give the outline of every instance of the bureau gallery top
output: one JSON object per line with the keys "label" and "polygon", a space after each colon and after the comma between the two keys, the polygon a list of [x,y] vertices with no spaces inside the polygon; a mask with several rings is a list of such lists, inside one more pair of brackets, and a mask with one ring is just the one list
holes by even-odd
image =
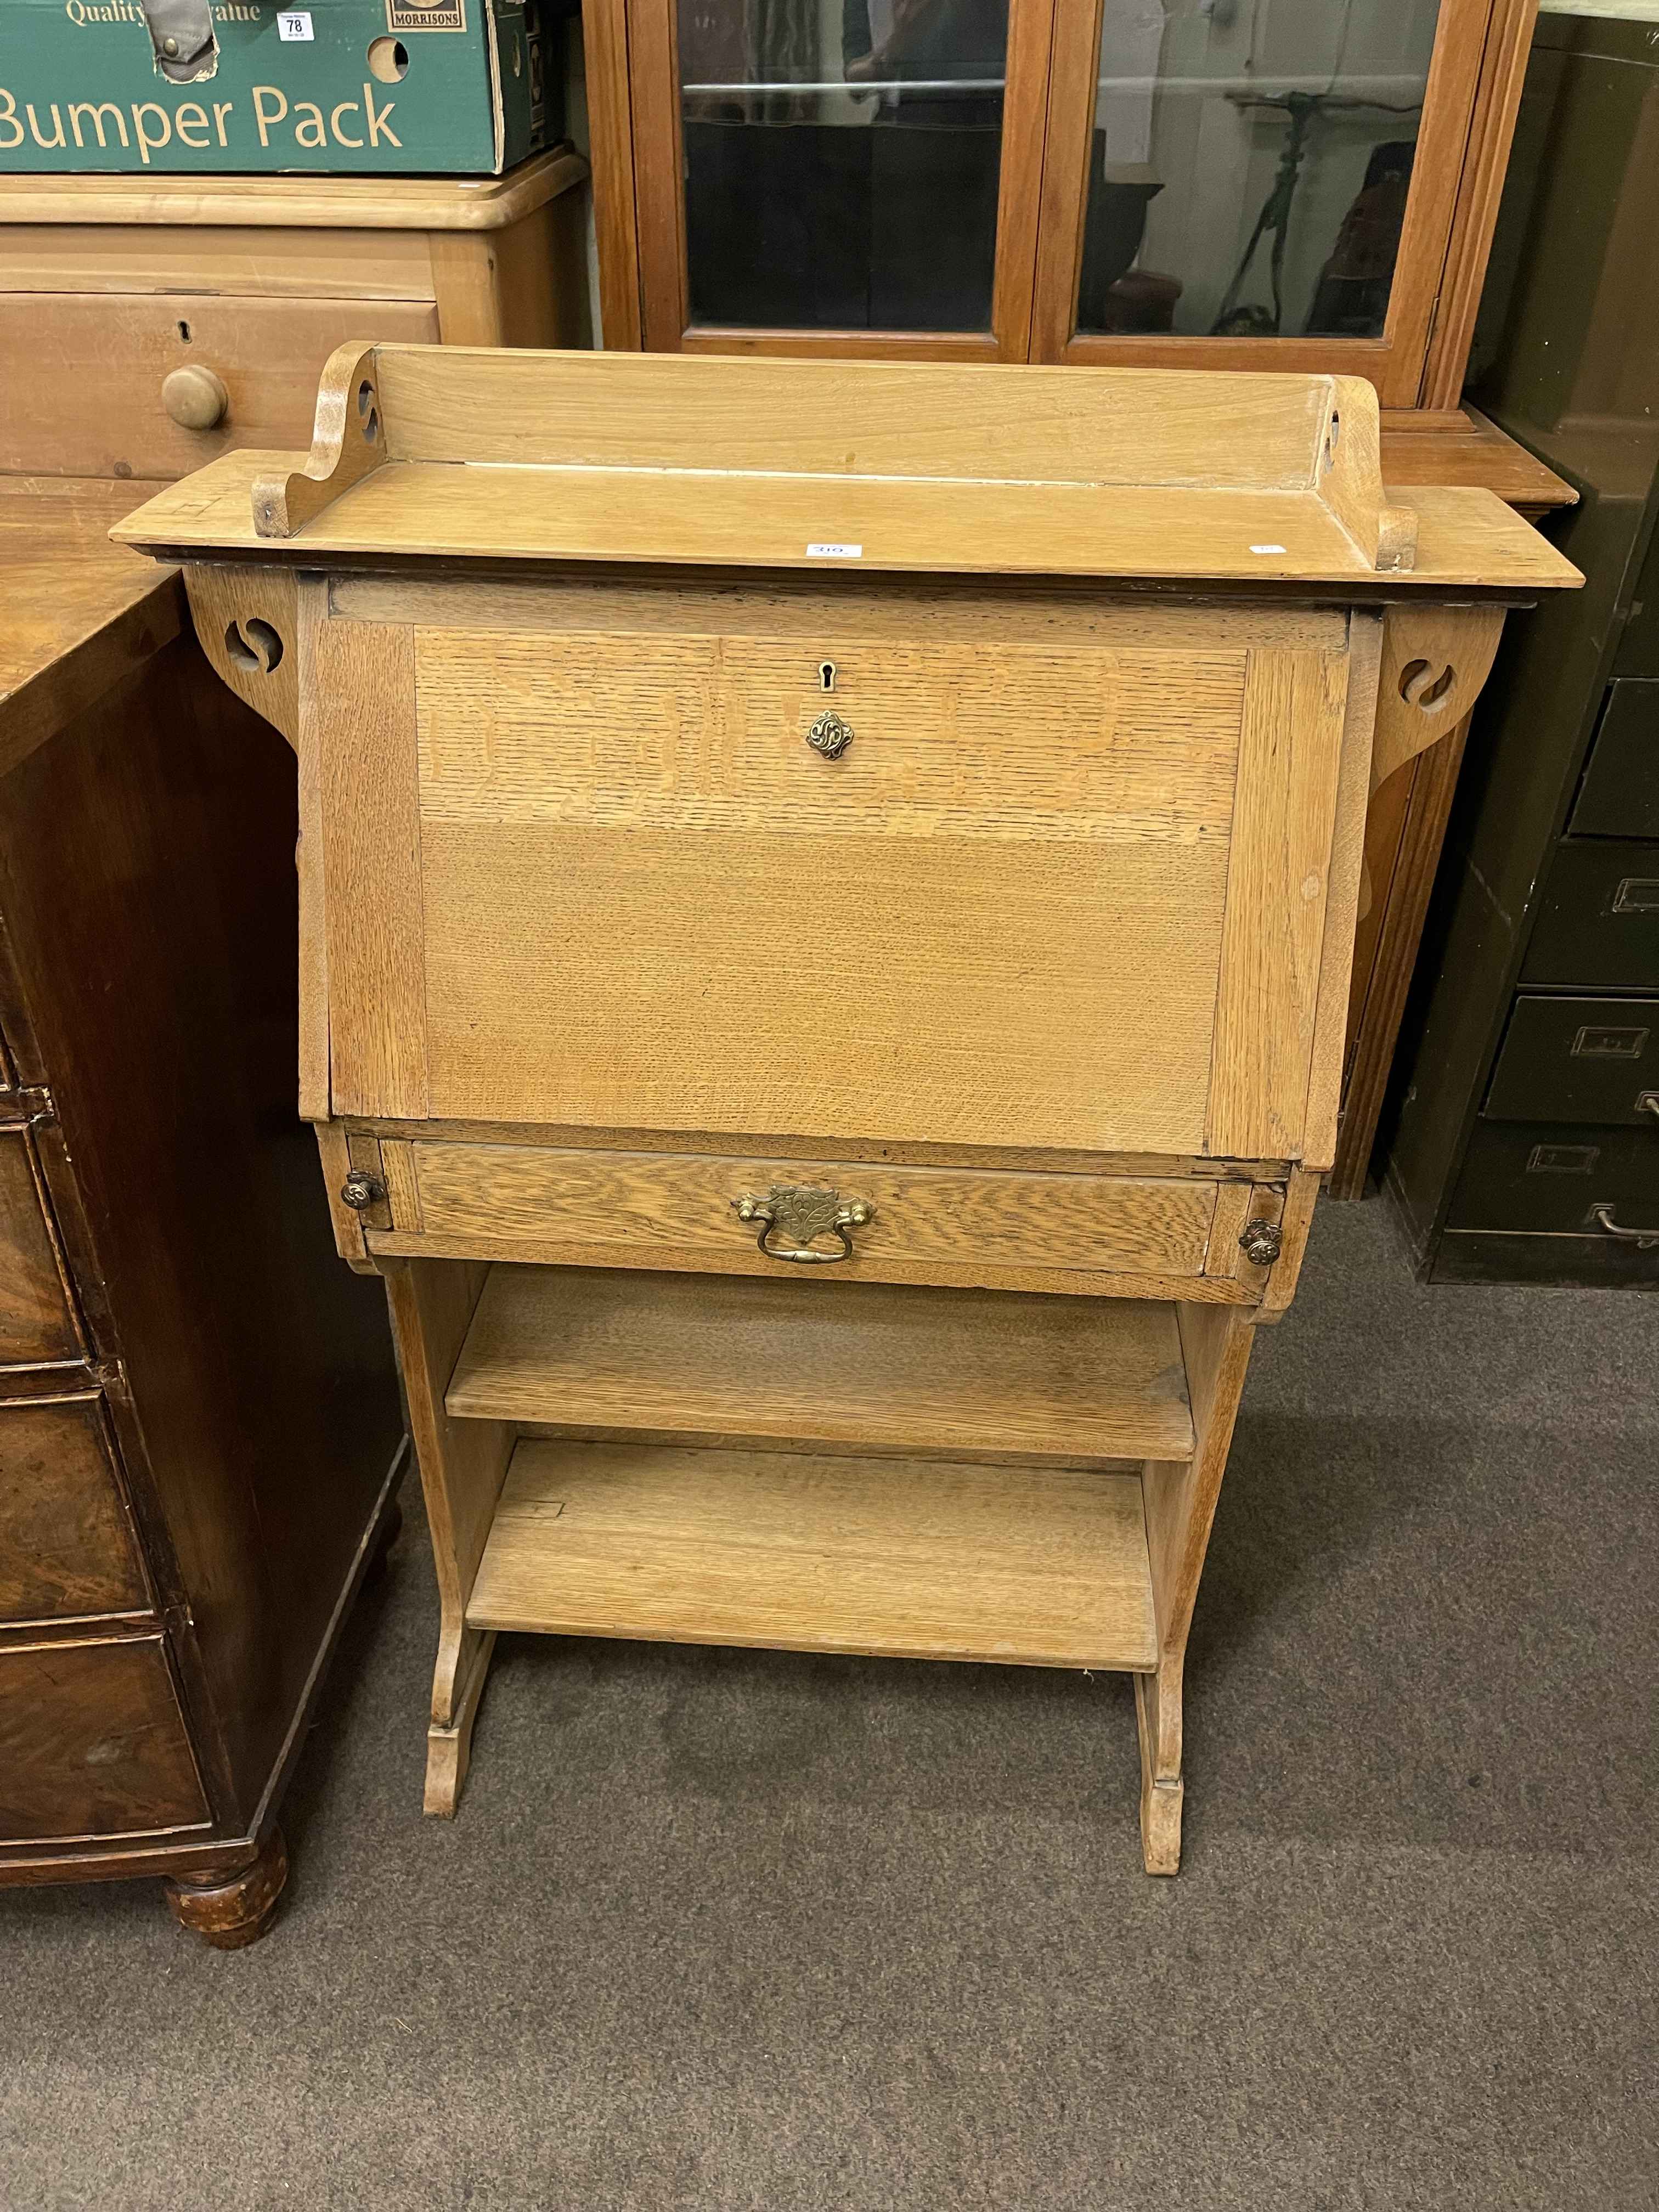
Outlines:
{"label": "bureau gallery top", "polygon": [[1465,713],[1489,666],[1504,608],[1578,579],[1547,542],[1486,490],[1382,487],[1374,391],[1347,377],[362,347],[342,349],[324,372],[311,456],[239,452],[160,493],[115,535],[186,570],[199,635],[223,678],[286,733],[301,756],[301,1110],[319,1123],[441,1122],[1328,1164],[1366,797],[1383,769]]}

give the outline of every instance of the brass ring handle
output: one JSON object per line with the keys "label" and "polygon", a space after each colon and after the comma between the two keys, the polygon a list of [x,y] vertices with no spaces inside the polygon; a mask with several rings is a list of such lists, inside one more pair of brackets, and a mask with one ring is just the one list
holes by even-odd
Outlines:
{"label": "brass ring handle", "polygon": [[[757,1247],[767,1258],[801,1264],[835,1264],[854,1255],[850,1231],[868,1223],[874,1216],[874,1206],[862,1198],[842,1199],[838,1190],[819,1187],[775,1186],[763,1197],[747,1193],[731,1202],[740,1220],[759,1224]],[[832,1233],[841,1244],[839,1252],[812,1249],[811,1238]],[[787,1246],[775,1246],[769,1241],[775,1231],[795,1240]]]}
{"label": "brass ring handle", "polygon": [[1607,1203],[1592,1207],[1590,1218],[1599,1230],[1619,1240],[1635,1243],[1640,1249],[1659,1249],[1659,1226],[1646,1229],[1620,1225],[1616,1222],[1614,1206]]}

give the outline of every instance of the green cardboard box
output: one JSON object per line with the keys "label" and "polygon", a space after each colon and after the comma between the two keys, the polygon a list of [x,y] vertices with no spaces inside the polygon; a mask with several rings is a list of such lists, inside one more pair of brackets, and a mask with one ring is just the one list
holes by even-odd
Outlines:
{"label": "green cardboard box", "polygon": [[541,0],[311,0],[306,7],[276,6],[272,0],[0,0],[0,172],[151,172],[495,174],[563,136],[560,56],[548,48],[562,36],[562,5]]}

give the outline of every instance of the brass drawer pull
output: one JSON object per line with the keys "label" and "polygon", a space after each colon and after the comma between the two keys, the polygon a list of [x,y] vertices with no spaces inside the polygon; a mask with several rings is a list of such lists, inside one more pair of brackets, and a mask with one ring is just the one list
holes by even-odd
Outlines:
{"label": "brass drawer pull", "polygon": [[[757,1248],[769,1258],[805,1264],[830,1264],[854,1256],[850,1230],[870,1222],[876,1209],[862,1198],[842,1199],[839,1190],[817,1187],[775,1185],[763,1197],[747,1193],[732,1202],[740,1220],[760,1224]],[[811,1239],[832,1233],[840,1240],[840,1252],[811,1249]],[[775,1229],[793,1241],[787,1247],[774,1246],[768,1241]]]}
{"label": "brass drawer pull", "polygon": [[1636,1243],[1640,1249],[1659,1249],[1659,1226],[1644,1229],[1618,1224],[1614,1218],[1615,1209],[1612,1205],[1601,1204],[1592,1207],[1590,1218],[1596,1227],[1614,1238]]}

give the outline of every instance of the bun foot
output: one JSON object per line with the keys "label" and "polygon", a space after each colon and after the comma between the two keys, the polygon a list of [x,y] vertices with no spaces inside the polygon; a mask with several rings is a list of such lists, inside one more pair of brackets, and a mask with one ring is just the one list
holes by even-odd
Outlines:
{"label": "bun foot", "polygon": [[254,1861],[224,1876],[210,1870],[202,1876],[168,1880],[165,1885],[169,1906],[179,1923],[198,1935],[212,1948],[226,1950],[242,1948],[260,1940],[267,1933],[286,1882],[289,1869],[286,1846],[280,1829],[273,1827]]}

